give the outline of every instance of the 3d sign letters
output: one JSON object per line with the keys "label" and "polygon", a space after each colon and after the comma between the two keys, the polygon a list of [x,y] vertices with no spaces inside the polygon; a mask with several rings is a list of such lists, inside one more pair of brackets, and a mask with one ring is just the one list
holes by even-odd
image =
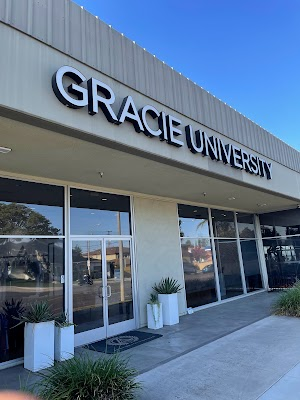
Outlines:
{"label": "3d sign letters", "polygon": [[[99,112],[99,106],[108,121],[117,125],[121,124],[125,121],[129,121],[133,126],[136,132],[142,132],[149,137],[156,137],[170,145],[178,147],[184,146],[184,137],[183,130],[180,129],[181,121],[177,118],[164,112],[160,112],[154,107],[150,105],[146,105],[138,110],[131,96],[125,97],[117,114],[115,112],[112,107],[115,102],[115,95],[112,89],[104,83],[94,78],[87,79],[80,71],[68,66],[64,66],[59,68],[52,78],[52,87],[55,94],[61,103],[71,108],[76,109],[82,108],[87,106],[89,114],[93,116]],[[214,136],[210,136],[204,131],[198,130],[194,131],[192,126],[189,125],[184,128],[185,136],[185,141],[190,151],[195,154],[201,154],[209,157],[213,160],[220,161],[233,167],[268,179],[272,179],[272,164],[264,160],[259,157],[231,144],[224,144],[223,140]],[[157,129],[153,129],[153,124],[149,120],[157,120]],[[72,82],[68,87],[64,82],[68,79]],[[86,88],[81,85],[85,82]]]}

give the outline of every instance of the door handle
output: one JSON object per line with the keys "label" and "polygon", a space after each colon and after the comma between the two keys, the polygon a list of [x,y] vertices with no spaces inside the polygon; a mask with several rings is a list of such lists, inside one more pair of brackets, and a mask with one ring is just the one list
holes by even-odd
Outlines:
{"label": "door handle", "polygon": [[110,285],[107,285],[107,298],[111,297],[112,294],[111,287]]}
{"label": "door handle", "polygon": [[101,298],[105,297],[103,295],[103,287],[101,286],[99,286],[98,292],[98,296]]}

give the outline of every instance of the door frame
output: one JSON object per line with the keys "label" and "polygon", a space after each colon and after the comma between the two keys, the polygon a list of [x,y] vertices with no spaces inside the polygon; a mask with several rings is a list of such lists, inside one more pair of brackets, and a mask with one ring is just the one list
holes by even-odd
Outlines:
{"label": "door frame", "polygon": [[[131,236],[127,235],[74,235],[70,236],[68,260],[69,268],[66,269],[66,278],[65,280],[68,287],[66,291],[68,298],[66,302],[66,311],[71,322],[73,322],[73,269],[72,254],[73,242],[78,241],[97,241],[102,243],[102,284],[103,314],[104,326],[96,329],[90,330],[75,334],[75,347],[98,341],[136,328],[137,321],[136,317],[137,313],[136,300],[136,283],[135,264],[133,254],[133,241]],[[130,245],[131,275],[132,298],[133,304],[133,319],[123,321],[109,325],[108,312],[107,270],[106,253],[106,245],[107,241],[129,241]]]}

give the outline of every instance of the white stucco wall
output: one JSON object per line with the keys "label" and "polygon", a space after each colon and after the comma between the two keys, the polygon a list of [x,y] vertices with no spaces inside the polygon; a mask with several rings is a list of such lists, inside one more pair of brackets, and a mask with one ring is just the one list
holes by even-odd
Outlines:
{"label": "white stucco wall", "polygon": [[[136,255],[138,294],[139,314],[140,326],[144,326],[147,322],[146,311],[146,305],[152,291],[153,284],[168,276],[177,279],[183,288],[184,285],[178,223],[177,204],[165,201],[161,201],[143,198],[135,197],[133,204],[134,206]],[[179,311],[180,315],[184,314],[186,309],[186,303],[184,293],[184,289],[178,294],[179,304]]]}

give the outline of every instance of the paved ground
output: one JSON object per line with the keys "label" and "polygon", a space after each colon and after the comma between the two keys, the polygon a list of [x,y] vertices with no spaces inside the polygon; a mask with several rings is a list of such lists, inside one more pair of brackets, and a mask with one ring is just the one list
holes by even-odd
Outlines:
{"label": "paved ground", "polygon": [[[122,353],[130,358],[130,363],[134,367],[141,373],[145,372],[185,354],[257,321],[271,315],[271,307],[279,293],[270,293],[264,292],[241,299],[233,301],[199,311],[191,315],[186,315],[180,318],[180,323],[172,326],[166,326],[160,330],[152,331],[164,335],[160,338]],[[151,330],[143,329],[144,331],[151,332]]]}
{"label": "paved ground", "polygon": [[299,363],[286,374],[268,390],[261,396],[260,395],[259,400],[299,400],[300,396],[300,363]]}
{"label": "paved ground", "polygon": [[[210,308],[180,318],[180,324],[159,330],[163,337],[121,353],[130,359],[130,363],[139,373],[138,379],[143,381],[144,389],[140,400],[170,399],[241,400],[259,400],[300,399],[300,366],[295,365],[300,362],[300,320],[286,317],[269,317],[271,306],[279,294],[262,292],[258,294]],[[33,382],[36,378],[36,374],[28,374],[22,366],[0,371],[0,388],[20,388],[20,382]],[[93,357],[109,357],[103,354],[81,348],[76,350],[76,353],[87,352]]]}
{"label": "paved ground", "polygon": [[299,344],[300,334],[300,319],[284,317],[276,317],[272,316],[262,320],[169,362],[143,374],[137,378],[143,382],[144,390],[140,400],[171,400],[175,399],[186,400],[257,400],[300,400],[300,348]]}

